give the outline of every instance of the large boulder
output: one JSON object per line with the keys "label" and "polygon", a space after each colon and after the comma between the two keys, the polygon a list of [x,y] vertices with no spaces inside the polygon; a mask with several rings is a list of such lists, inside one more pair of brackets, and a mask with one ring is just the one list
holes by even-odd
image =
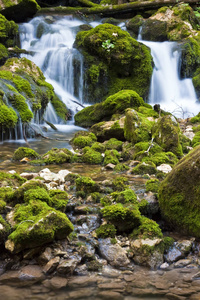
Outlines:
{"label": "large boulder", "polygon": [[126,89],[133,90],[143,97],[147,97],[148,96],[152,70],[152,59],[149,49],[143,44],[141,44],[131,37],[129,33],[114,25],[110,24],[102,24],[88,31],[82,31],[77,34],[75,45],[83,54],[85,59],[85,68],[86,66],[85,78],[87,86],[87,97],[91,103],[102,101],[106,96],[111,95],[121,90]]}
{"label": "large boulder", "polygon": [[200,186],[199,182],[200,174],[200,146],[198,146],[188,154],[177,163],[177,164],[161,184],[159,191],[159,202],[161,211],[163,216],[169,224],[174,226],[178,230],[184,233],[189,234],[200,238],[200,199],[199,194]]}
{"label": "large boulder", "polygon": [[123,114],[127,108],[137,108],[142,105],[144,104],[144,102],[142,98],[134,91],[130,90],[122,90],[110,96],[104,101],[102,103],[98,103],[87,107],[82,110],[75,115],[75,124],[84,127],[89,127],[95,124],[96,123],[101,122],[104,120],[109,120],[113,114]]}
{"label": "large boulder", "polygon": [[23,205],[19,205],[15,207],[14,218],[13,220],[15,224],[13,232],[9,235],[8,239],[5,244],[6,249],[13,253],[17,253],[25,249],[33,248],[51,242],[55,239],[62,239],[67,237],[73,230],[73,226],[65,214],[50,207],[44,202],[39,200],[32,200],[27,204]]}
{"label": "large boulder", "polygon": [[22,22],[29,18],[33,17],[36,12],[41,8],[35,0],[11,0],[9,1],[1,1],[0,6],[0,13],[4,15],[7,19],[16,21],[17,22]]}

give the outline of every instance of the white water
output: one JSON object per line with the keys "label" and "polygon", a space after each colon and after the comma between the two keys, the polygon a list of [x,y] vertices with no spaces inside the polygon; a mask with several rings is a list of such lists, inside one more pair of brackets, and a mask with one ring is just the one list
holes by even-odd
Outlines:
{"label": "white water", "polygon": [[[20,32],[21,48],[31,51],[32,55],[26,55],[26,57],[34,62],[43,72],[47,82],[52,84],[56,93],[71,111],[75,113],[82,107],[76,103],[83,103],[83,60],[81,55],[77,50],[72,47],[75,40],[77,29],[84,22],[75,20],[70,17],[65,17],[61,19],[52,19],[41,17],[36,17],[28,23],[20,24]],[[58,124],[59,120],[54,110],[53,106],[49,102],[45,115],[45,119],[51,123]],[[42,33],[40,33],[41,27],[42,29]]]}
{"label": "white water", "polygon": [[175,42],[152,42],[139,40],[150,48],[154,63],[155,64],[152,76],[150,89],[149,100],[150,105],[160,104],[161,108],[174,114],[175,116],[183,118],[190,117],[196,115],[200,110],[200,105],[197,99],[195,91],[192,83],[192,79],[189,78],[185,79],[180,79],[179,67],[181,52],[179,51]]}

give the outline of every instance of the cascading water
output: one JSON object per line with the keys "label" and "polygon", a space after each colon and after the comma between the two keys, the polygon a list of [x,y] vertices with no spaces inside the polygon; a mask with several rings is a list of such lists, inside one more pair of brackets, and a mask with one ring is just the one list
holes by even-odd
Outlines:
{"label": "cascading water", "polygon": [[155,64],[152,76],[150,89],[149,100],[150,105],[160,104],[161,108],[174,114],[175,116],[183,118],[190,117],[195,115],[199,112],[200,108],[192,82],[192,79],[188,78],[184,79],[180,79],[180,75],[179,68],[180,64],[181,52],[178,48],[177,43],[173,42],[153,42],[145,41],[141,40],[141,32],[139,36],[139,41],[145,44],[150,48],[154,63]]}
{"label": "cascading water", "polygon": [[[75,113],[79,107],[78,103],[83,103],[83,60],[81,55],[77,50],[72,47],[75,40],[77,29],[84,22],[72,19],[73,18],[68,16],[61,19],[38,17],[35,18],[28,23],[20,25],[20,32],[21,48],[25,49],[31,53],[31,55],[26,55],[26,57],[34,62],[43,72],[47,82],[51,83],[53,85],[55,92],[71,111]],[[52,123],[58,123],[58,119],[54,111],[53,107],[49,102],[44,119]]]}

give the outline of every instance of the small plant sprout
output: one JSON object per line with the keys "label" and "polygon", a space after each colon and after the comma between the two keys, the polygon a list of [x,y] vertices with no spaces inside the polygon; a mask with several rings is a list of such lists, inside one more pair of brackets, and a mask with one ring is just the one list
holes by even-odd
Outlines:
{"label": "small plant sprout", "polygon": [[102,47],[108,52],[110,52],[110,49],[114,48],[114,44],[109,40],[106,40],[106,41],[102,43]]}

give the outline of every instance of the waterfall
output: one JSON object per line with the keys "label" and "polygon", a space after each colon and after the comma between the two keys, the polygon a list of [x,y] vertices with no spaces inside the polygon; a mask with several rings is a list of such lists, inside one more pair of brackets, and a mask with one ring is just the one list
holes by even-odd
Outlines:
{"label": "waterfall", "polygon": [[153,42],[145,41],[141,40],[141,30],[139,38],[140,37],[139,41],[143,43],[150,48],[154,63],[154,68],[151,81],[149,99],[149,103],[152,105],[156,104],[160,104],[162,109],[170,112],[176,116],[183,118],[190,117],[195,115],[199,112],[200,108],[196,95],[195,90],[193,86],[192,79],[189,78],[181,79],[179,69],[180,63],[181,53],[176,42]]}
{"label": "waterfall", "polygon": [[[82,21],[76,20],[70,16],[66,16],[61,19],[54,17],[37,17],[33,19],[28,23],[20,24],[20,34],[21,48],[25,49],[33,55],[24,55],[29,59],[35,63],[43,72],[47,82],[52,84],[55,92],[71,111],[76,112],[78,108],[76,103],[83,103],[83,62],[82,55],[77,50],[72,47],[75,40],[76,34],[80,25],[84,24]],[[53,123],[58,123],[58,118],[51,103],[48,104],[45,116],[46,120]]]}

